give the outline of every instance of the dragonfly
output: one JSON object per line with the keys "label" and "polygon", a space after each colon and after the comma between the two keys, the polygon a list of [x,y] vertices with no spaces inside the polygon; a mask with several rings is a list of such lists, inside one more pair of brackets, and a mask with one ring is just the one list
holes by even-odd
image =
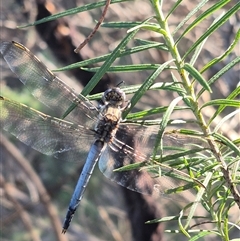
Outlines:
{"label": "dragonfly", "polygon": [[[11,133],[21,141],[27,145],[44,154],[53,156],[58,159],[73,161],[85,161],[83,169],[80,175],[70,202],[63,226],[62,233],[65,233],[69,227],[74,214],[82,198],[87,185],[97,162],[100,170],[106,177],[119,184],[131,190],[144,194],[152,195],[155,193],[164,194],[165,190],[175,186],[174,182],[163,175],[164,167],[161,171],[161,175],[153,171],[149,171],[147,167],[152,161],[152,155],[153,149],[156,144],[159,126],[149,126],[130,123],[122,119],[122,114],[125,109],[129,107],[129,103],[126,99],[126,95],[119,87],[111,88],[105,91],[102,98],[102,105],[96,106],[90,102],[87,98],[80,94],[75,93],[73,89],[66,84],[54,74],[35,56],[26,47],[19,43],[12,41],[12,42],[0,42],[0,52],[10,68],[31,93],[36,98],[46,106],[51,109],[54,116],[47,115],[25,105],[0,96],[0,120],[1,128]],[[164,133],[163,140],[165,146],[179,145],[179,140],[171,134]],[[119,171],[115,170],[136,163],[141,164],[141,168]],[[76,106],[64,119],[62,118],[71,105]],[[166,168],[166,173],[173,170]]]}

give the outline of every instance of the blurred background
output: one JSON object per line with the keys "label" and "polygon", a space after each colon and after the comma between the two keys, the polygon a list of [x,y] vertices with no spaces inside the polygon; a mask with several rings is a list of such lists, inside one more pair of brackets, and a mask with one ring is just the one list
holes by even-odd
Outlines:
{"label": "blurred background", "polygon": [[[1,187],[0,237],[4,240],[52,240],[78,240],[85,241],[105,240],[112,241],[129,240],[176,240],[187,240],[186,236],[175,236],[175,234],[163,234],[164,226],[155,224],[145,226],[144,222],[161,216],[179,210],[177,202],[170,204],[169,200],[157,199],[141,195],[124,189],[108,180],[96,168],[88,186],[80,206],[75,215],[71,227],[66,235],[59,235],[72,192],[82,168],[83,163],[79,162],[74,163],[62,162],[41,154],[26,146],[7,133],[2,131],[1,142]],[[88,11],[36,26],[21,29],[17,27],[61,11],[89,3],[88,1],[60,0],[51,1],[39,0],[8,0],[1,3],[0,13],[1,23],[1,41],[18,41],[27,47],[50,69],[56,69],[80,61],[106,54],[112,51],[126,34],[127,29],[100,28],[91,41],[76,55],[73,50],[91,32],[100,16],[103,8]],[[209,37],[195,65],[196,69],[200,70],[205,64],[225,51],[233,40],[240,25],[240,13],[238,12],[216,32]],[[154,14],[148,1],[140,0],[111,4],[106,15],[105,22],[124,21],[143,21]],[[2,95],[28,105],[38,110],[45,111],[44,107],[33,98],[11,71],[5,62],[1,57],[1,79],[0,86]],[[105,75],[98,86],[94,89],[92,93],[102,92],[111,86],[115,86],[124,81],[124,85],[142,84],[152,71],[140,71],[142,72],[112,73]],[[238,64],[218,80],[213,87],[213,94],[205,92],[201,98],[200,103],[213,99],[226,97],[239,83],[240,69]],[[169,52],[153,49],[118,59],[115,64],[163,63],[169,60]],[[168,106],[172,99],[176,97],[174,92],[160,91],[150,91],[139,101],[134,110],[143,110],[159,106]],[[57,73],[58,76],[79,93],[92,77],[93,73],[76,69]],[[202,35],[214,20],[212,15],[186,36],[179,45],[181,55]],[[198,1],[183,0],[181,4],[168,19],[170,30],[174,30],[180,21],[200,2]],[[204,73],[205,79],[209,79],[235,57],[240,55],[240,46],[238,45],[230,56]],[[239,121],[238,116],[222,129],[223,134],[232,139],[236,139],[239,135]],[[137,38],[161,42],[162,38],[158,34],[142,30],[137,33]],[[171,71],[163,71],[159,77],[159,82],[172,82]],[[176,1],[171,0],[163,2],[164,14],[168,12]],[[238,0],[228,2],[224,9],[229,10]],[[212,116],[213,111],[210,107],[204,114],[208,117]],[[204,11],[218,0],[209,2],[200,12]],[[233,206],[232,215],[239,215],[239,210]],[[192,119],[192,114],[187,111],[183,118]],[[181,118],[182,113],[174,113],[173,118]],[[207,236],[204,240],[217,240],[216,237]],[[128,47],[135,46],[134,41],[130,41]],[[161,119],[160,115],[156,115],[156,119]]]}

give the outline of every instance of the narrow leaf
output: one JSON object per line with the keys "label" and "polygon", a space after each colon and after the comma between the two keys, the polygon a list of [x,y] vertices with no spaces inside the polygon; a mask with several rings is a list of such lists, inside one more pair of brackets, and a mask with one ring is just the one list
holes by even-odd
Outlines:
{"label": "narrow leaf", "polygon": [[[210,84],[208,85],[211,85],[227,72],[227,71],[231,69],[236,65],[239,63],[240,63],[240,58],[239,56],[237,57],[229,63],[222,68],[222,69],[209,79],[208,83]],[[198,94],[197,97],[198,99],[201,95],[205,90],[206,89],[201,89]]]}
{"label": "narrow leaf", "polygon": [[[227,4],[230,0],[221,0],[223,1],[219,1],[213,4],[210,8],[206,10],[191,23],[181,35],[176,42],[176,44],[189,32],[201,22],[209,16],[211,15],[217,10]],[[202,6],[208,1],[203,1],[203,3],[201,3],[201,7]],[[195,10],[196,12],[196,9],[192,10],[194,11]]]}
{"label": "narrow leaf", "polygon": [[240,2],[239,2],[236,4],[228,11],[216,22],[197,40],[185,54],[183,57],[183,59],[184,59],[207,37],[210,35],[227,21],[228,21],[229,18],[239,10],[240,6]]}
{"label": "narrow leaf", "polygon": [[219,105],[230,106],[240,108],[240,101],[236,100],[219,99],[218,99],[214,100],[209,101],[201,106],[200,110],[207,106],[212,106]]}
{"label": "narrow leaf", "polygon": [[[158,64],[135,64],[130,65],[125,65],[115,66],[109,67],[108,71],[106,73],[112,72],[110,73],[127,72],[137,72],[142,71],[155,70],[157,69],[162,65]],[[80,69],[85,70],[91,72],[96,72],[101,68],[99,67],[96,67],[92,68],[82,68]],[[176,69],[176,67],[172,66],[168,65],[170,66],[166,66],[166,69]]]}
{"label": "narrow leaf", "polygon": [[208,83],[198,71],[191,65],[187,63],[185,63],[183,67],[183,68],[191,74],[204,88],[204,89],[210,91],[208,92],[212,92],[210,87]]}
{"label": "narrow leaf", "polygon": [[[211,118],[208,123],[209,126],[211,123],[215,118],[217,116],[227,107],[229,106],[227,105],[220,105],[218,109],[216,111]],[[240,86],[239,86],[231,93],[230,94],[226,99],[227,100],[232,100],[236,98],[236,97],[240,95]],[[239,106],[240,108],[240,103]]]}
{"label": "narrow leaf", "polygon": [[[81,12],[87,11],[92,9],[99,8],[106,5],[106,1],[102,1],[100,2],[87,4],[83,6],[72,8],[68,10],[64,11],[60,13],[54,14],[48,17],[46,17],[34,22],[34,23],[27,24],[22,26],[19,26],[19,28],[24,28],[26,27],[38,25],[38,24],[43,23],[50,21],[55,20],[62,17],[75,14]],[[122,2],[126,2],[130,0],[112,0],[110,4],[118,3]]]}
{"label": "narrow leaf", "polygon": [[233,142],[226,137],[218,133],[213,133],[213,137],[217,139],[218,140],[223,143],[234,151],[236,154],[237,155],[240,157],[240,151],[239,147],[234,144]]}
{"label": "narrow leaf", "polygon": [[204,0],[202,1],[190,12],[188,14],[179,24],[176,28],[173,33],[174,36],[176,32],[184,25],[185,25],[185,23],[203,7],[209,0]]}
{"label": "narrow leaf", "polygon": [[125,111],[124,110],[123,119],[124,119],[131,110],[136,104],[142,96],[153,84],[155,80],[159,75],[170,63],[174,61],[175,60],[172,60],[168,61],[163,64],[149,76],[149,78],[143,83],[139,89],[132,98],[131,101],[131,108],[130,108]]}

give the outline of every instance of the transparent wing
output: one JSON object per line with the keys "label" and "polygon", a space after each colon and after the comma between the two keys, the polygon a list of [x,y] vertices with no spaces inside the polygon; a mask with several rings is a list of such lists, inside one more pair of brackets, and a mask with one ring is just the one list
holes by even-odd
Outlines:
{"label": "transparent wing", "polygon": [[52,155],[57,158],[73,161],[81,159],[85,162],[85,158],[94,139],[94,131],[79,125],[75,124],[49,116],[24,105],[7,99],[3,97],[0,97],[0,125],[1,127],[15,136],[22,142],[40,152],[47,155]]}
{"label": "transparent wing", "polygon": [[68,109],[72,104],[77,104],[76,108],[64,119],[72,121],[79,123],[84,123],[87,127],[92,127],[95,121],[98,114],[97,108],[83,96],[79,96],[68,86],[56,76],[35,56],[24,46],[18,43],[14,42],[0,42],[0,51],[13,72],[16,74],[23,84],[27,87],[30,92],[34,96],[45,105],[50,108],[54,111],[56,117],[61,118]]}
{"label": "transparent wing", "polygon": [[[149,194],[151,195],[155,193],[163,195],[167,193],[167,190],[174,189],[180,186],[183,186],[190,183],[195,184],[188,175],[182,172],[165,165],[159,166],[159,171],[155,168],[148,168],[149,164],[153,164],[151,158],[158,131],[158,127],[149,126],[129,125],[121,125],[118,130],[116,136],[102,155],[99,162],[99,167],[105,176],[123,186],[131,190],[145,194]],[[172,135],[166,134],[163,138],[163,144],[167,150],[167,146],[184,146],[184,142],[179,140]],[[113,170],[133,163],[141,163],[141,168],[117,172]],[[177,179],[180,175],[184,175],[183,178]],[[188,177],[188,182],[185,182],[186,177]],[[172,196],[180,195],[173,193]],[[187,139],[183,140],[187,142]]]}

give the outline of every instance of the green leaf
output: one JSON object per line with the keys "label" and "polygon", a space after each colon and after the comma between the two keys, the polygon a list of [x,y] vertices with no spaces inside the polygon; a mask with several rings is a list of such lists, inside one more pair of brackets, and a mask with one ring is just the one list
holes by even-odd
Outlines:
{"label": "green leaf", "polygon": [[[150,108],[152,109],[137,112],[128,114],[127,119],[128,121],[132,119],[142,119],[147,117],[153,115],[161,113],[164,113],[167,109],[169,107],[163,106],[162,107]],[[175,110],[189,110],[190,108],[185,106],[179,107],[181,106],[178,106],[173,109]]]}
{"label": "green leaf", "polygon": [[193,10],[189,12],[185,18],[181,21],[172,34],[172,35],[176,35],[175,34],[181,27],[185,25],[190,18],[192,18],[192,16],[193,16],[209,1],[207,0],[203,0],[205,1],[201,1]]}
{"label": "green leaf", "polygon": [[[211,85],[227,72],[227,71],[231,69],[236,65],[239,63],[240,63],[240,56],[237,57],[229,63],[222,68],[222,69],[209,79],[208,83],[210,84],[208,85]],[[200,97],[205,90],[206,89],[201,89],[198,94],[197,96],[197,100]]]}
{"label": "green leaf", "polygon": [[217,99],[215,100],[211,100],[201,106],[200,110],[204,108],[205,107],[209,106],[222,105],[223,105],[225,109],[226,106],[230,106],[240,108],[240,101],[236,100],[221,99]]}
{"label": "green leaf", "polygon": [[[159,64],[130,64],[132,65],[127,65],[113,66],[108,69],[107,73],[112,72],[112,73],[125,72],[135,72],[142,71],[155,70],[162,66]],[[97,67],[93,68],[82,68],[82,70],[85,70],[91,72],[97,72],[100,68],[101,67]],[[176,67],[172,66],[168,65],[170,66],[166,66],[166,69],[176,69]]]}
{"label": "green leaf", "polygon": [[153,84],[155,80],[159,75],[170,63],[174,61],[175,60],[172,60],[168,61],[163,64],[149,76],[147,80],[143,83],[139,89],[132,98],[131,101],[131,107],[124,111],[123,116],[122,118],[124,119],[131,110],[136,104],[139,100],[145,93]]}
{"label": "green leaf", "polygon": [[204,88],[204,89],[210,91],[208,92],[212,92],[210,87],[208,83],[198,71],[191,65],[187,63],[185,63],[183,67],[183,69],[184,69],[190,73]]}
{"label": "green leaf", "polygon": [[[227,105],[223,104],[225,105],[220,105],[209,121],[208,124],[209,126],[211,123],[215,118],[217,116],[227,107],[230,105]],[[225,99],[228,100],[232,100],[238,96],[240,95],[240,86],[239,86]],[[240,109],[240,103],[239,101],[239,106],[238,106]]]}
{"label": "green leaf", "polygon": [[[48,17],[46,17],[34,22],[35,23],[28,24],[21,26],[18,27],[20,28],[24,28],[26,27],[33,26],[50,21],[55,20],[59,18],[71,15],[82,12],[90,10],[97,8],[99,8],[106,5],[106,1],[102,1],[100,2],[87,4],[83,6],[72,8],[68,10],[64,11],[60,13],[54,14]],[[110,4],[125,2],[130,1],[128,0],[112,0]]]}
{"label": "green leaf", "polygon": [[216,22],[202,35],[200,37],[189,49],[185,54],[183,57],[184,60],[189,54],[190,53],[207,37],[209,36],[216,30],[221,26],[234,14],[239,10],[240,6],[240,2],[239,2],[236,4],[228,11]]}
{"label": "green leaf", "polygon": [[159,25],[153,23],[150,23],[146,24],[142,24],[134,27],[127,31],[129,32],[133,31],[137,29],[143,29],[159,33],[165,36],[167,36],[167,34],[165,30],[159,27]]}
{"label": "green leaf", "polygon": [[168,48],[165,43],[161,43],[153,41],[146,40],[137,38],[135,40],[136,44],[141,45],[139,46],[144,45],[156,45],[156,49],[157,47],[160,51],[161,50],[167,51],[168,49]]}
{"label": "green leaf", "polygon": [[238,30],[237,34],[236,32],[236,37],[235,37],[233,42],[224,53],[217,57],[213,59],[203,67],[200,71],[200,73],[202,73],[217,63],[218,63],[223,59],[227,57],[228,55],[232,53],[232,51],[238,43],[240,39],[240,30]]}
{"label": "green leaf", "polygon": [[170,10],[166,17],[166,21],[170,15],[176,10],[174,9],[178,9],[177,8],[183,0],[178,0],[173,6]]}
{"label": "green leaf", "polygon": [[189,62],[190,65],[193,66],[194,66],[194,65],[198,58],[200,54],[202,49],[203,49],[204,45],[208,38],[205,38],[195,49],[193,54]]}
{"label": "green leaf", "polygon": [[178,220],[179,227],[181,231],[186,237],[190,238],[192,236],[190,236],[185,228],[185,226],[184,228],[182,224],[183,210],[181,210],[180,213]]}
{"label": "green leaf", "polygon": [[[138,46],[128,49],[121,50],[118,57],[128,56],[132,54],[144,51],[150,49],[154,48],[164,50],[166,50],[166,46],[160,43],[153,42],[152,40],[151,44],[149,40],[149,43],[144,43],[140,46]],[[72,69],[91,65],[105,61],[111,54],[112,53],[104,55],[98,57],[86,60],[69,65],[62,68],[57,68],[59,69],[54,70],[54,72],[64,71]]]}
{"label": "green leaf", "polygon": [[[219,1],[213,4],[210,8],[206,10],[191,23],[181,35],[176,42],[176,44],[189,32],[201,22],[206,18],[212,14],[216,12],[216,10],[217,10],[227,4],[230,0],[221,0],[223,1]],[[192,15],[196,13],[197,11],[198,10],[208,2],[209,1],[202,1],[198,6],[191,11],[183,21],[186,22],[186,18],[188,21],[190,15],[191,18],[192,16]],[[174,32],[178,30],[178,26]],[[181,23],[178,25],[180,25]]]}
{"label": "green leaf", "polygon": [[210,233],[214,233],[214,229],[213,231],[205,230],[207,231],[201,230],[199,230],[199,232],[188,240],[189,241],[195,241],[202,240],[200,238],[204,237],[210,234]]}
{"label": "green leaf", "polygon": [[206,175],[205,179],[203,183],[203,187],[201,187],[200,187],[196,196],[196,197],[195,201],[191,207],[191,209],[190,209],[188,217],[184,228],[186,229],[189,226],[192,219],[194,215],[195,212],[196,214],[196,210],[201,200],[203,195],[206,191],[206,189],[204,187],[207,187],[209,183],[210,182],[213,175],[213,173],[212,172],[208,172]]}
{"label": "green leaf", "polygon": [[127,22],[105,22],[101,24],[101,27],[110,28],[115,28],[113,29],[119,28],[119,29],[123,28],[124,29],[128,29],[139,25],[143,22],[136,21],[138,22],[129,22],[125,21]]}
{"label": "green leaf", "polygon": [[[169,154],[165,156],[160,157],[159,161],[162,163],[166,162],[170,160],[175,160],[182,157],[186,157],[185,156],[194,154],[204,151],[202,150],[207,150],[207,148],[200,147],[198,148],[196,147],[189,150],[183,150],[185,149],[178,147],[173,147],[175,146],[171,147],[170,146],[169,150],[177,150],[180,152],[173,154]],[[188,146],[186,143],[186,147],[190,148],[190,142]],[[191,141],[191,138],[189,138],[189,141]],[[193,143],[192,143],[193,145],[195,144]],[[165,149],[167,148],[162,148]],[[183,151],[180,150],[182,149]],[[186,139],[187,141],[187,138]],[[157,160],[157,157],[156,158]]]}
{"label": "green leaf", "polygon": [[236,153],[236,155],[240,156],[240,150],[238,146],[237,146],[230,140],[226,137],[218,133],[213,133],[213,137],[217,139],[218,140],[223,143],[230,148]]}
{"label": "green leaf", "polygon": [[[145,222],[147,224],[158,223],[163,222],[167,222],[175,220],[178,220],[179,218],[179,216],[167,216],[162,218],[156,219],[155,219]],[[198,217],[199,219],[202,218],[207,218],[204,216],[195,216],[193,217],[197,219]],[[181,216],[181,219],[187,219],[188,216]]]}
{"label": "green leaf", "polygon": [[160,126],[160,128],[156,138],[156,142],[154,147],[153,148],[153,159],[154,159],[160,149],[160,153],[162,153],[163,148],[162,137],[169,120],[172,113],[174,109],[178,102],[182,100],[182,98],[183,97],[179,96],[171,102],[164,115],[163,116]]}

